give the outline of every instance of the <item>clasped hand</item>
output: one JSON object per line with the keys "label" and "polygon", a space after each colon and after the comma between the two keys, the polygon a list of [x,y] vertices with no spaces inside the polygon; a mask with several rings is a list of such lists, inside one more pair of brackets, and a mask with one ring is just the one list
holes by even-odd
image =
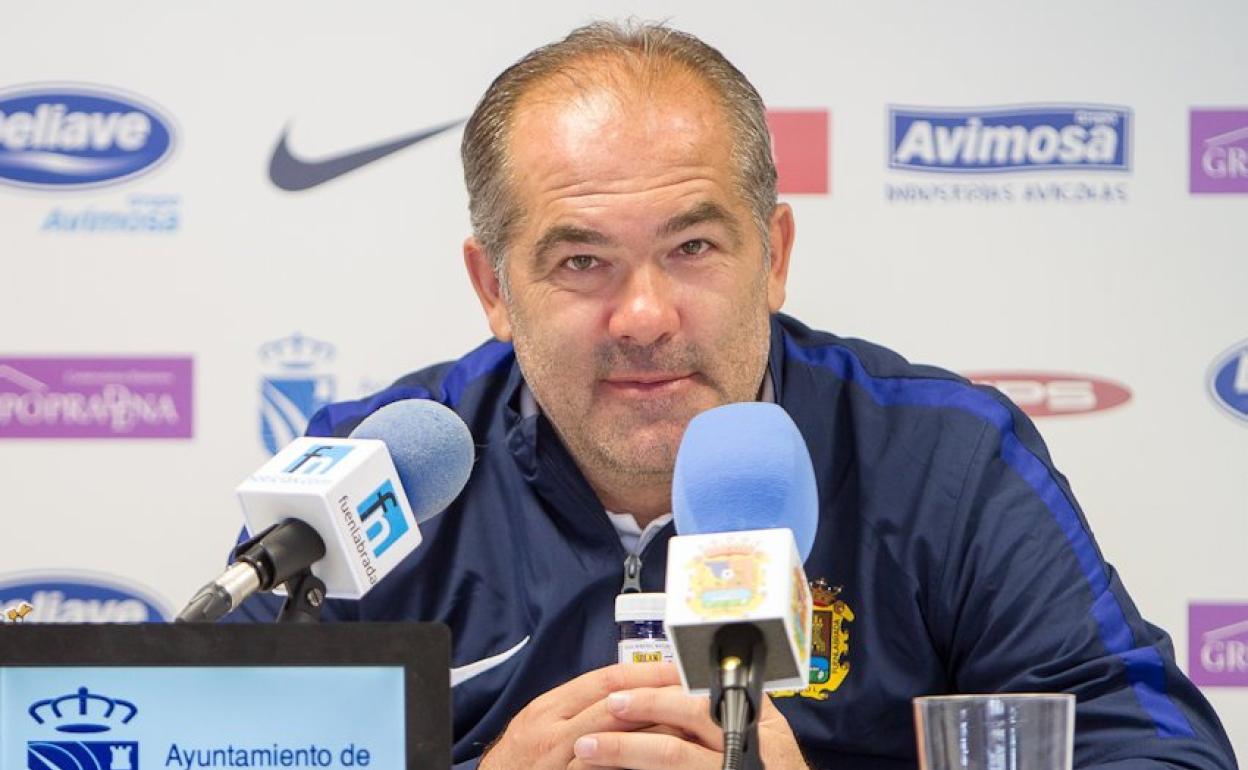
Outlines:
{"label": "clasped hand", "polygon": [[[585,770],[602,767],[627,768],[634,770],[719,770],[722,766],[722,730],[710,717],[707,698],[687,696],[680,685],[678,671],[672,664],[618,664],[586,673],[536,698],[513,718],[506,730],[481,761],[478,770]],[[803,770],[807,769],[789,724],[766,696],[758,726],[761,755],[767,770]]]}

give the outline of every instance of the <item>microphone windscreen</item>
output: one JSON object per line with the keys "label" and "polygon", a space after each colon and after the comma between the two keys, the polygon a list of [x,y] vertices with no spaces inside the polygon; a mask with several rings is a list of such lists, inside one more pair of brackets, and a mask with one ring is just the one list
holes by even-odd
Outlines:
{"label": "microphone windscreen", "polygon": [[468,481],[474,459],[474,442],[468,427],[454,411],[434,401],[423,399],[405,399],[388,404],[369,415],[351,433],[349,438],[381,440],[386,444],[416,520],[419,524],[443,511],[458,495]]}
{"label": "microphone windscreen", "polygon": [[792,530],[801,559],[805,561],[811,551],[818,523],[818,496],[811,458],[803,437],[790,416],[778,405],[760,402],[747,402],[724,405],[702,412],[690,421],[677,452],[672,488],[674,517],[677,534],[684,535],[787,527]]}

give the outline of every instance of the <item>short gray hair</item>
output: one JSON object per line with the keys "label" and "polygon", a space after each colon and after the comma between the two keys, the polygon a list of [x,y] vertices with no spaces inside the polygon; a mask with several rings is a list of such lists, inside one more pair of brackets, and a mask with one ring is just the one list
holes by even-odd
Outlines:
{"label": "short gray hair", "polygon": [[768,223],[777,203],[777,178],[764,104],[755,87],[718,50],[689,34],[655,23],[597,21],[574,30],[564,39],[535,49],[500,74],[490,85],[466,124],[461,149],[472,227],[506,292],[504,257],[514,228],[521,216],[507,186],[509,163],[506,150],[515,110],[521,98],[533,87],[555,74],[570,72],[587,59],[619,59],[647,74],[658,74],[675,65],[700,78],[718,100],[733,134],[732,158],[735,164],[738,192],[747,203],[764,242],[764,256],[768,258]]}

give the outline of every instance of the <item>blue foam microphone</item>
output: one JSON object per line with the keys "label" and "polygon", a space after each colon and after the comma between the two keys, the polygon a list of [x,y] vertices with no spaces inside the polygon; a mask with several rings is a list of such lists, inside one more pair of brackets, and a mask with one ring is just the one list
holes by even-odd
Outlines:
{"label": "blue foam microphone", "polygon": [[679,536],[779,528],[791,529],[802,562],[810,555],[818,523],[818,495],[810,453],[795,423],[781,407],[771,403],[749,402],[724,405],[698,414],[688,425],[677,454],[672,488],[674,521]]}
{"label": "blue foam microphone", "polygon": [[261,533],[236,550],[235,561],[219,578],[205,586],[178,616],[183,621],[212,621],[228,613],[255,592],[274,590],[308,570],[323,583],[326,597],[360,599],[421,543],[418,524],[443,511],[465,486],[473,466],[474,444],[468,428],[453,411],[433,401],[412,399],[389,403],[362,421],[347,439],[303,437],[292,442],[237,488],[248,532]]}
{"label": "blue foam microphone", "polygon": [[753,402],[724,405],[699,414],[689,423],[677,453],[672,488],[676,536],[668,543],[666,630],[687,692],[710,695],[711,717],[724,728],[725,767],[758,767],[757,722],[764,690],[801,690],[808,682],[811,623],[810,593],[802,566],[813,545],[818,522],[818,496],[811,458],[799,430],[784,410],[775,404]]}
{"label": "blue foam microphone", "polygon": [[443,511],[458,495],[467,483],[474,461],[474,445],[472,435],[463,420],[453,411],[437,402],[423,399],[404,399],[384,406],[365,418],[350,434],[350,439],[370,439],[382,441],[389,451],[402,487],[406,491],[416,522],[422,523]]}

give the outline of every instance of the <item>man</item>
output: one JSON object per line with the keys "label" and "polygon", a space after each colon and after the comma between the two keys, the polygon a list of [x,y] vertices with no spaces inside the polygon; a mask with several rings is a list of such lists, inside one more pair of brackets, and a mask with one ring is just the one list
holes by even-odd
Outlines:
{"label": "man", "polygon": [[713,48],[672,29],[597,24],[528,55],[493,82],[465,129],[463,152],[474,234],[463,246],[467,270],[496,338],[459,361],[416,372],[370,400],[329,406],[313,419],[309,433],[346,435],[366,414],[398,398],[436,398],[462,414],[480,447],[473,475],[461,497],[430,526],[420,551],[360,603],[334,603],[329,612],[341,620],[433,619],[450,625],[454,641],[455,762],[487,769],[720,767],[722,747],[703,700],[687,697],[670,666],[616,666],[612,605],[630,552],[640,557],[640,586],[662,591],[674,457],[686,424],[698,412],[730,401],[774,400],[792,415],[811,449],[820,491],[820,526],[806,572],[815,579],[834,653],[813,686],[765,705],[759,743],[768,769],[914,767],[911,696],[947,692],[1064,691],[1078,695],[1076,754],[1079,767],[1234,767],[1230,746],[1211,708],[1176,667],[1167,636],[1141,619],[1111,568],[1103,563],[1080,512],[1030,422],[1000,395],[938,370],[913,366],[881,348],[820,333],[780,315],[795,232],[791,209],[778,201],[762,101],[747,80]]}

